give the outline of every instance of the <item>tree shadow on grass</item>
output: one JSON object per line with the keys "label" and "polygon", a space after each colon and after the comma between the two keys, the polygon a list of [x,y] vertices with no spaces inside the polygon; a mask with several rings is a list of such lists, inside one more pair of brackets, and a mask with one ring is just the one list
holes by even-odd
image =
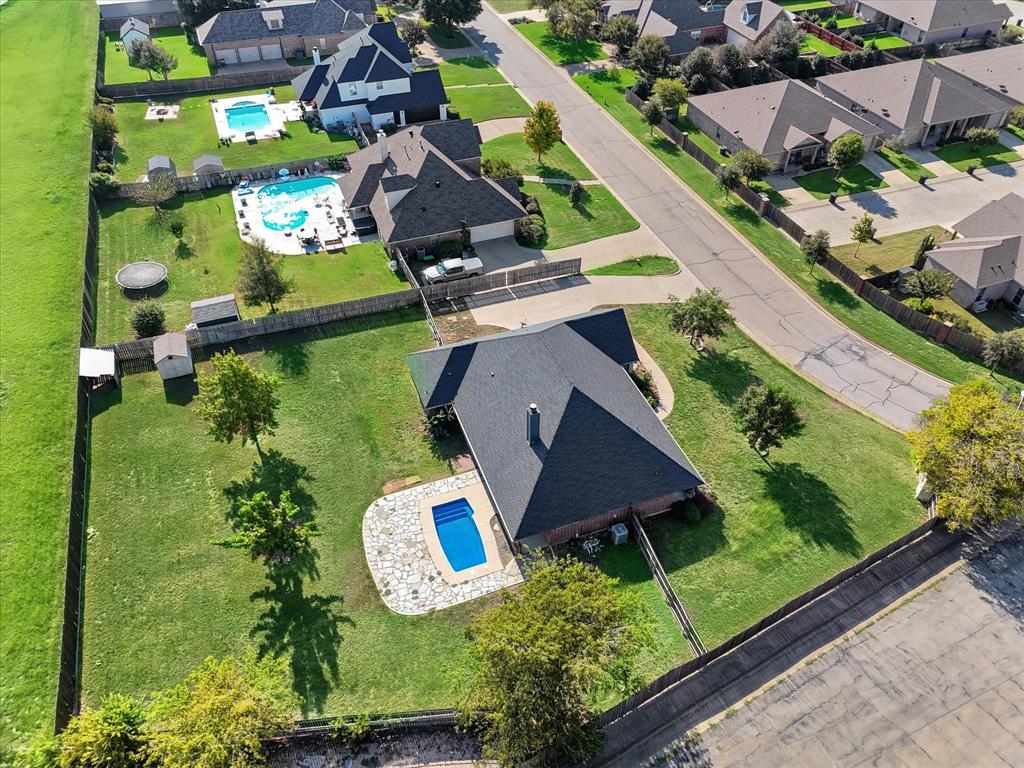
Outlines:
{"label": "tree shadow on grass", "polygon": [[296,341],[296,342],[277,344],[266,349],[264,355],[272,361],[280,373],[290,377],[301,377],[308,371],[310,356],[309,346],[306,342]]}
{"label": "tree shadow on grass", "polygon": [[747,361],[728,353],[697,354],[690,362],[687,373],[689,377],[706,383],[711,387],[719,401],[730,407],[749,385],[755,381],[751,366]]}
{"label": "tree shadow on grass", "polygon": [[817,290],[823,301],[831,305],[838,305],[850,309],[857,307],[858,303],[857,297],[847,288],[843,285],[835,281],[829,280],[819,280],[817,284]]}
{"label": "tree shadow on grass", "polygon": [[679,515],[670,511],[644,521],[643,526],[662,565],[669,574],[712,556],[729,543],[724,532],[725,510],[716,502],[711,512],[698,523],[688,523]]}
{"label": "tree shadow on grass", "polygon": [[301,698],[303,716],[322,712],[329,692],[339,681],[338,649],[342,641],[341,625],[354,626],[354,622],[341,612],[342,596],[336,595],[306,594],[301,574],[293,569],[279,569],[268,574],[270,584],[250,596],[251,602],[263,602],[267,604],[250,633],[251,638],[258,639],[258,656],[289,654],[294,690]]}
{"label": "tree shadow on grass", "polygon": [[249,476],[243,480],[232,481],[223,491],[231,503],[226,516],[229,521],[234,521],[239,501],[249,498],[261,491],[266,492],[274,504],[279,504],[282,492],[288,491],[292,502],[297,506],[305,516],[310,516],[317,506],[315,499],[305,488],[304,484],[314,479],[306,467],[283,455],[279,450],[271,449],[265,452],[263,459],[254,462]]}
{"label": "tree shadow on grass", "polygon": [[783,514],[785,526],[798,532],[806,542],[811,542],[819,546],[826,546],[851,556],[861,556],[863,549],[852,527],[850,518],[841,501],[828,484],[806,470],[798,463],[779,463],[761,468],[754,470],[762,477],[767,497],[777,502]]}

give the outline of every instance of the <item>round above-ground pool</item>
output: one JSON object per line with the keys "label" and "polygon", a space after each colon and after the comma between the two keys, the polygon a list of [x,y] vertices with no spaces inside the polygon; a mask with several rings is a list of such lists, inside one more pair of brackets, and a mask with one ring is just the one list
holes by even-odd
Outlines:
{"label": "round above-ground pool", "polygon": [[154,261],[142,261],[129,264],[121,268],[115,275],[115,281],[121,288],[131,290],[142,290],[156,286],[167,278],[168,271],[165,265]]}
{"label": "round above-ground pool", "polygon": [[316,204],[315,197],[339,190],[334,179],[323,177],[314,177],[288,180],[266,185],[259,189],[256,196],[259,209],[264,224],[269,230],[280,231],[296,230],[301,227],[308,217],[308,208]]}

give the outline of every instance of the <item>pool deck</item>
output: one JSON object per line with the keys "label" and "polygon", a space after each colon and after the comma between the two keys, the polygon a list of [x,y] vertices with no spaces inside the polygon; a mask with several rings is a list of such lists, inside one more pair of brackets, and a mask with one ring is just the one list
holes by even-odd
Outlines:
{"label": "pool deck", "polygon": [[226,111],[242,102],[249,104],[260,104],[265,105],[269,119],[269,125],[254,131],[256,140],[279,137],[287,121],[302,121],[302,111],[297,101],[277,103],[274,96],[265,93],[210,100],[217,132],[219,137],[242,143],[247,141],[246,132],[233,129],[228,124]]}
{"label": "pool deck", "polygon": [[[473,471],[406,489],[377,499],[367,510],[363,520],[363,542],[369,569],[385,604],[392,610],[402,615],[417,615],[463,603],[522,582],[524,578],[519,564],[509,551],[500,527],[477,472]],[[461,498],[467,498],[474,510],[473,519],[483,542],[486,559],[483,564],[455,572],[444,554],[433,523],[432,506]]]}

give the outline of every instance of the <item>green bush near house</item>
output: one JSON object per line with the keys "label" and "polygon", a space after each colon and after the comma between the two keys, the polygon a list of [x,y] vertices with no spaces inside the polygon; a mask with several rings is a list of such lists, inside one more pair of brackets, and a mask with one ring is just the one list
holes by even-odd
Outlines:
{"label": "green bush near house", "polygon": [[543,155],[541,161],[537,161],[536,155],[525,143],[522,133],[512,133],[495,138],[482,144],[482,158],[505,159],[518,169],[524,175],[545,178],[575,179],[592,180],[593,175],[569,147],[560,141],[550,150]]}
{"label": "green bush near house", "polygon": [[558,37],[551,34],[549,24],[545,22],[532,22],[516,25],[514,28],[530,41],[533,45],[558,66],[565,66],[570,64],[607,59],[608,55],[604,50],[600,42],[596,40],[577,41]]}
{"label": "green bush near house", "polygon": [[933,150],[934,154],[960,171],[966,171],[971,164],[977,167],[990,167],[1019,161],[1023,158],[1016,151],[998,143],[990,145],[976,145],[969,142],[963,141],[941,146]]}
{"label": "green bush near house", "polygon": [[[152,41],[169,52],[178,59],[178,67],[169,74],[170,80],[212,76],[216,71],[216,67],[211,66],[202,47],[192,44],[181,27],[152,28],[151,35]],[[161,75],[153,73],[152,77],[144,70],[131,64],[127,52],[123,48],[119,51],[114,47],[120,45],[120,32],[115,30],[105,32],[104,59],[104,82],[108,84],[143,82],[152,79],[162,79]]]}
{"label": "green bush near house", "polygon": [[533,182],[525,182],[522,188],[523,193],[535,196],[540,203],[547,229],[547,239],[537,247],[548,249],[558,249],[637,229],[639,224],[604,185],[588,185],[584,187],[581,202],[577,207],[569,203],[569,186],[564,184],[544,184]]}
{"label": "green bush near house", "polygon": [[837,180],[833,169],[826,169],[793,177],[794,181],[817,199],[827,199],[832,192],[841,195],[849,195],[887,187],[888,183],[862,165],[857,165],[843,171]]}

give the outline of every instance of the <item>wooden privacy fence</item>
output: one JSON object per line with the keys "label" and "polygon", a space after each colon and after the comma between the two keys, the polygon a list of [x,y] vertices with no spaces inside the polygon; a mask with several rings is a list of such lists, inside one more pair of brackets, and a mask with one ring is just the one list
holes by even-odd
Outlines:
{"label": "wooden privacy fence", "polygon": [[[244,177],[255,180],[276,178],[280,169],[288,169],[291,174],[307,170],[311,175],[328,169],[328,156],[287,161],[235,169],[226,169],[221,173],[204,174],[200,176],[192,175],[175,177],[175,185],[178,193],[198,192],[218,186],[234,186]],[[142,186],[143,182],[125,182],[119,184],[115,196],[119,198],[128,198],[133,190]]]}
{"label": "wooden privacy fence", "polygon": [[647,686],[598,716],[597,723],[602,727],[606,726],[647,702],[666,690],[770,627],[805,607],[850,579],[864,572],[899,550],[931,533],[940,523],[940,518],[933,518],[907,534],[840,572],[828,580],[790,601],[772,613],[715,648],[665,673]]}
{"label": "wooden privacy fence", "polygon": [[824,28],[817,24],[801,18],[798,22],[800,27],[807,33],[840,50],[846,52],[862,50],[860,46]]}
{"label": "wooden privacy fence", "polygon": [[581,270],[581,258],[576,258],[542,263],[505,271],[491,273],[471,278],[444,283],[422,286],[421,290],[427,301],[458,298],[476,293],[510,287],[524,283],[557,277],[579,274]]}
{"label": "wooden privacy fence", "polygon": [[[180,13],[176,11],[165,12],[135,15],[135,18],[145,22],[153,29],[179,26],[184,20]],[[110,31],[118,31],[125,22],[127,17],[122,18],[100,19],[100,28],[101,32]]]}
{"label": "wooden privacy fence", "polygon": [[265,87],[288,84],[310,67],[287,66],[258,71],[219,74],[211,76],[165,80],[150,80],[134,83],[102,83],[99,88],[100,94],[115,100],[124,100],[162,96],[176,96],[226,90]]}

